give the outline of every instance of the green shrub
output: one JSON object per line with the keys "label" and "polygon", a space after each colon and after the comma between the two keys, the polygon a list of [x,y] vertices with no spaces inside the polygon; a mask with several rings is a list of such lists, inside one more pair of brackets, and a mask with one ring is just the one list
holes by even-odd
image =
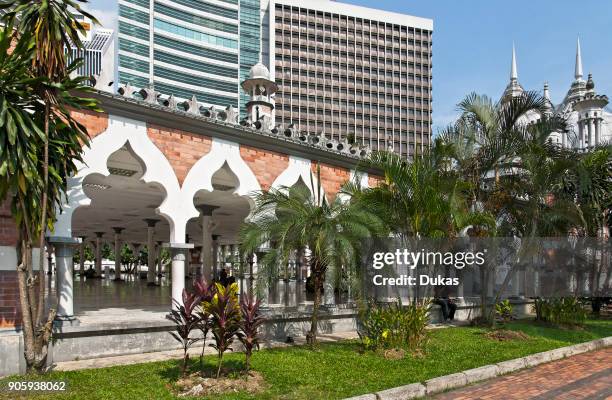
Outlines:
{"label": "green shrub", "polygon": [[495,310],[497,317],[501,319],[504,322],[508,322],[514,318],[513,311],[513,307],[509,300],[507,299],[505,300],[500,302],[495,305]]}
{"label": "green shrub", "polygon": [[395,303],[378,303],[371,300],[360,314],[361,327],[359,334],[365,348],[373,350],[379,349],[402,348],[417,350],[423,346],[427,338],[426,329],[428,322],[428,314],[431,304],[429,300],[420,303],[412,302],[404,306],[399,298]]}
{"label": "green shrub", "polygon": [[562,297],[564,298],[542,299],[540,298],[536,299],[533,307],[536,314],[536,319],[558,325],[583,325],[587,316],[587,312],[582,302],[575,297]]}

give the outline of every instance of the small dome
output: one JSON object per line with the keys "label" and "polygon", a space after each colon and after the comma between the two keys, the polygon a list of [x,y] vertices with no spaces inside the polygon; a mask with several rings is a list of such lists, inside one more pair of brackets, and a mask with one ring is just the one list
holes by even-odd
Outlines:
{"label": "small dome", "polygon": [[252,79],[259,79],[261,78],[270,80],[270,74],[268,68],[260,62],[256,64],[251,68],[249,78]]}
{"label": "small dome", "polygon": [[588,79],[586,86],[586,89],[589,90],[593,90],[595,87],[594,81],[593,80],[591,72],[590,74],[589,72]]}

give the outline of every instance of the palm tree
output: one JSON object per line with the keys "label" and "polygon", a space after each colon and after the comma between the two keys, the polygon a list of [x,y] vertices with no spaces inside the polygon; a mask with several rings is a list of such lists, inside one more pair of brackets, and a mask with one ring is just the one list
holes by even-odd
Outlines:
{"label": "palm tree", "polygon": [[[90,18],[94,24],[99,22],[94,17],[82,9],[79,3],[86,3],[86,0],[11,0],[2,2],[2,7],[11,10],[2,18],[7,22],[15,25],[14,38],[18,40],[15,52],[31,52],[31,72],[34,77],[44,78],[35,88],[44,104],[43,135],[43,157],[42,166],[43,188],[40,208],[41,228],[38,233],[39,265],[43,265],[46,229],[51,228],[48,223],[47,198],[49,194],[49,142],[53,108],[62,107],[63,97],[56,85],[66,80],[73,69],[69,68],[67,60],[67,50],[73,46],[80,48],[84,47],[78,34],[84,34],[85,30],[72,12],[77,11]],[[34,316],[37,321],[42,321],[44,306],[45,275],[41,270],[38,275],[39,287],[38,304],[35,308],[36,312]]]}
{"label": "palm tree", "polygon": [[[441,140],[436,140],[432,147],[412,161],[408,161],[396,154],[385,152],[374,152],[364,166],[382,171],[383,180],[375,187],[367,189],[351,188],[350,192],[355,199],[373,212],[383,217],[388,228],[405,244],[410,240],[451,238],[457,238],[466,227],[476,225],[494,229],[495,222],[492,216],[488,213],[470,209],[466,197],[471,185],[462,179],[453,166],[452,159],[454,147]],[[416,286],[415,297],[419,297],[419,286]]]}
{"label": "palm tree", "polygon": [[[71,1],[20,1],[1,1],[0,8],[10,10],[2,18],[4,28],[0,37],[0,96],[3,100],[0,105],[1,158],[0,171],[0,200],[13,196],[12,211],[20,233],[18,249],[18,277],[24,337],[24,351],[27,369],[41,371],[45,366],[48,343],[55,312],[52,308],[44,319],[44,304],[45,274],[41,267],[36,276],[32,268],[31,251],[37,238],[42,266],[44,259],[44,234],[53,224],[58,206],[63,203],[67,177],[76,172],[75,161],[79,160],[83,145],[87,144],[89,139],[85,128],[71,118],[69,108],[86,108],[99,111],[94,100],[73,96],[71,90],[87,91],[82,78],[72,79],[68,77],[78,68],[78,62],[66,66],[63,46],[70,40],[75,39],[73,43],[80,45],[77,32],[80,27],[68,11],[68,6],[79,7]],[[61,46],[62,57],[50,50]],[[51,60],[48,66],[44,68],[45,60]]]}
{"label": "palm tree", "polygon": [[317,167],[316,185],[311,175],[311,191],[305,186],[284,187],[256,193],[255,198],[256,205],[250,220],[243,225],[240,234],[242,254],[252,254],[271,243],[272,247],[258,263],[260,278],[273,275],[278,267],[287,263],[291,254],[306,248],[307,260],[314,283],[314,302],[310,330],[307,336],[307,343],[313,345],[317,344],[317,326],[324,279],[330,279],[331,272],[339,272],[342,268],[356,270],[360,257],[360,248],[362,240],[383,232],[383,222],[373,214],[349,201],[344,201],[338,196],[331,202],[326,199],[321,186],[320,173]]}

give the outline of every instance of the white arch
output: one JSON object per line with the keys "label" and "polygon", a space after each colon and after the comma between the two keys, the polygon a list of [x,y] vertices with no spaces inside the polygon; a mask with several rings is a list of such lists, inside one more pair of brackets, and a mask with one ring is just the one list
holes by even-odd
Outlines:
{"label": "white arch", "polygon": [[[353,169],[354,170],[350,170],[350,175],[349,180],[352,181],[358,180],[357,181],[362,188],[369,188],[369,181],[367,173],[358,171]],[[349,195],[342,193],[338,193],[338,196],[342,202],[346,202],[350,199]]]}
{"label": "white arch", "polygon": [[[63,237],[72,237],[72,215],[77,208],[91,204],[91,200],[83,190],[83,182],[87,176],[96,173],[106,176],[110,175],[107,165],[109,157],[127,143],[131,145],[132,151],[145,163],[145,173],[141,179],[147,183],[157,183],[166,191],[166,197],[155,213],[163,216],[169,221],[171,236],[177,227],[173,214],[181,207],[179,183],[172,167],[167,159],[158,147],[148,138],[146,123],[139,121],[109,114],[107,130],[91,140],[90,146],[83,149],[83,161],[77,164],[78,171],[76,175],[68,179],[68,187],[67,191],[68,203],[62,206],[62,212],[58,217],[53,235]],[[184,243],[184,231],[182,236],[174,237]]]}
{"label": "white arch", "polygon": [[[289,165],[275,180],[271,186],[272,188],[279,189],[283,187],[291,187],[301,178],[308,188],[315,200],[317,195],[313,190],[318,185],[316,174],[313,173],[311,168],[312,164],[311,160],[298,157],[290,156],[289,159]],[[324,196],[326,196],[324,188],[320,187]],[[311,178],[314,185],[313,189],[311,184]]]}
{"label": "white arch", "polygon": [[238,180],[238,186],[232,194],[247,198],[252,207],[251,193],[261,190],[260,186],[255,175],[248,165],[241,157],[239,144],[221,139],[213,138],[210,152],[196,162],[189,171],[184,181],[181,191],[181,195],[183,202],[183,207],[177,212],[176,216],[177,220],[183,221],[181,225],[186,226],[187,222],[192,218],[198,217],[199,213],[193,203],[193,199],[197,192],[201,190],[213,191],[212,179],[214,174],[226,163],[230,169],[236,176]]}

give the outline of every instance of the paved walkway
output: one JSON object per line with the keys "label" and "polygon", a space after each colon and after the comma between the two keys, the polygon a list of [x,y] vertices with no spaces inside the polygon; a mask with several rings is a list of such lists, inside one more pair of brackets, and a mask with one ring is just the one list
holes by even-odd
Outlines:
{"label": "paved walkway", "polygon": [[432,397],[437,400],[467,400],[492,399],[517,400],[521,399],[542,400],[563,400],[578,399],[601,400],[612,400],[612,347],[578,355],[565,359],[545,364],[529,369],[449,392]]}

